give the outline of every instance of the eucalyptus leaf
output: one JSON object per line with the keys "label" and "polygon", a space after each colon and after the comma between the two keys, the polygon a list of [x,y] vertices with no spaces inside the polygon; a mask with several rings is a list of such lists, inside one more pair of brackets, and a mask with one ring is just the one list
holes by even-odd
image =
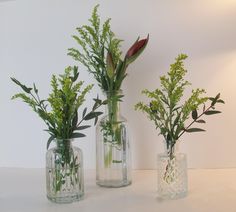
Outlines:
{"label": "eucalyptus leaf", "polygon": [[98,117],[99,116],[95,117],[94,121],[94,125],[96,125],[98,121]]}
{"label": "eucalyptus leaf", "polygon": [[224,104],[226,103],[222,100],[220,99],[216,101],[218,102],[216,103],[220,103]]}
{"label": "eucalyptus leaf", "polygon": [[85,137],[87,135],[80,133],[73,133],[71,136],[71,138],[76,138]]}
{"label": "eucalyptus leaf", "polygon": [[76,110],[75,115],[72,121],[72,126],[75,127],[76,127],[78,120],[78,112]]}
{"label": "eucalyptus leaf", "polygon": [[205,121],[201,119],[202,120],[198,120],[195,122],[200,123],[206,123],[206,121]]}
{"label": "eucalyptus leaf", "polygon": [[207,111],[203,114],[208,115],[212,115],[221,113],[221,111],[214,110],[211,110]]}
{"label": "eucalyptus leaf", "polygon": [[11,78],[11,80],[22,88],[23,90],[24,91],[29,94],[31,92],[32,88],[30,88],[22,84],[17,80],[15,78]]}
{"label": "eucalyptus leaf", "polygon": [[36,87],[35,83],[33,83],[34,91],[37,95],[38,93],[38,89]]}
{"label": "eucalyptus leaf", "polygon": [[84,120],[90,120],[97,117],[102,114],[104,113],[102,112],[91,112],[87,114],[84,118]]}
{"label": "eucalyptus leaf", "polygon": [[198,117],[198,114],[196,109],[192,111],[192,117],[195,121]]}
{"label": "eucalyptus leaf", "polygon": [[86,116],[87,109],[88,108],[84,108],[82,116],[84,119],[85,114]]}
{"label": "eucalyptus leaf", "polygon": [[76,127],[76,130],[83,130],[91,127],[91,125],[83,125],[85,126],[80,126]]}
{"label": "eucalyptus leaf", "polygon": [[196,132],[202,132],[206,130],[199,128],[188,128],[190,129],[185,129],[185,131],[189,133]]}

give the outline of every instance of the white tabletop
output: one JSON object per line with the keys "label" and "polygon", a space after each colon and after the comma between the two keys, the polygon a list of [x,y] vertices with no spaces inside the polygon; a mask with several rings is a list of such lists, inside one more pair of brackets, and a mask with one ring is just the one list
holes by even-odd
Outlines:
{"label": "white tabletop", "polygon": [[95,183],[95,171],[85,170],[85,184],[86,194],[84,200],[70,204],[57,204],[49,202],[46,198],[45,193],[45,173],[44,169],[22,169],[0,168],[0,212],[89,212],[227,212],[236,212],[236,169],[200,170],[189,170],[189,194],[185,199],[162,201],[158,200],[156,190],[157,179],[155,170],[133,171],[133,184],[128,187],[115,189],[98,187]]}

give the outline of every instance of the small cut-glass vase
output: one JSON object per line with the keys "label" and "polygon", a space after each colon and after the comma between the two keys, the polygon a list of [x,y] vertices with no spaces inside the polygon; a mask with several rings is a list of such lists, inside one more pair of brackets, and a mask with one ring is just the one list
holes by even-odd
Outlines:
{"label": "small cut-glass vase", "polygon": [[187,161],[186,154],[181,153],[177,152],[178,148],[177,147],[178,145],[175,141],[174,145],[169,145],[167,146],[165,142],[165,147],[167,147],[164,153],[158,154],[157,158],[158,172],[158,197],[162,199],[175,199],[182,198],[186,196],[188,191],[188,184],[187,165]]}
{"label": "small cut-glass vase", "polygon": [[122,96],[121,91],[117,91],[113,92],[106,92],[107,102],[107,106],[105,114],[98,123],[96,130],[96,181],[97,185],[105,187],[121,187],[126,186],[131,184],[131,163],[130,146],[128,136],[128,132],[127,121],[120,113],[120,106],[119,108],[120,99]]}
{"label": "small cut-glass vase", "polygon": [[46,177],[47,197],[50,201],[58,203],[72,203],[70,202],[78,201],[82,199],[84,195],[84,182],[83,163],[83,159],[82,152],[79,148],[72,145],[72,139],[55,139],[55,147],[48,150],[46,154]]}

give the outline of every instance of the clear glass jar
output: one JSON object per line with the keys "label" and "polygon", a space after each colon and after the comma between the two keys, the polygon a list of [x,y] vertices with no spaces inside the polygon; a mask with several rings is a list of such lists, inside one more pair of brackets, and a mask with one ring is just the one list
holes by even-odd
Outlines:
{"label": "clear glass jar", "polygon": [[50,200],[57,203],[70,203],[74,201],[79,201],[84,195],[84,184],[83,161],[82,150],[77,147],[72,146],[72,139],[64,140],[54,139],[56,146],[48,150],[46,154],[46,176],[47,198]]}
{"label": "clear glass jar", "polygon": [[106,94],[108,102],[105,114],[98,123],[96,130],[96,183],[101,186],[108,187],[121,187],[126,186],[131,184],[131,161],[130,146],[128,136],[128,132],[127,121],[120,113],[120,109],[119,105],[120,101],[118,98],[122,94],[120,90],[119,92],[107,93]]}
{"label": "clear glass jar", "polygon": [[158,154],[157,160],[158,170],[158,196],[163,199],[175,199],[182,198],[186,196],[188,191],[188,186],[187,165],[187,159],[186,154],[180,153],[177,150],[177,144],[176,142],[173,146],[169,145],[165,152],[166,153]]}

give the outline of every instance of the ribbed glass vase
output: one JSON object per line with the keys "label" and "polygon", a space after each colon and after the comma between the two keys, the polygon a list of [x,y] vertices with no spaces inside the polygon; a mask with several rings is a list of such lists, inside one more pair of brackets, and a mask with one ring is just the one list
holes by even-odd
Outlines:
{"label": "ribbed glass vase", "polygon": [[75,201],[79,201],[84,195],[84,181],[83,164],[83,160],[82,151],[77,147],[72,146],[72,139],[62,140],[54,139],[56,146],[48,150],[46,154],[46,178],[47,194],[47,198],[52,201],[58,203],[70,203]]}
{"label": "ribbed glass vase", "polygon": [[96,181],[98,185],[106,187],[122,187],[131,184],[131,163],[130,146],[128,136],[128,130],[127,121],[120,113],[120,101],[119,99],[122,94],[120,90],[119,92],[106,93],[107,98],[108,102],[105,114],[98,123],[96,131]]}
{"label": "ribbed glass vase", "polygon": [[158,194],[159,198],[166,199],[175,199],[182,198],[186,196],[188,191],[188,186],[187,165],[187,161],[186,154],[180,153],[177,150],[177,143],[175,143],[175,145],[171,147],[171,144],[168,148],[167,147],[165,152],[161,154],[158,154],[157,158],[158,174]]}

